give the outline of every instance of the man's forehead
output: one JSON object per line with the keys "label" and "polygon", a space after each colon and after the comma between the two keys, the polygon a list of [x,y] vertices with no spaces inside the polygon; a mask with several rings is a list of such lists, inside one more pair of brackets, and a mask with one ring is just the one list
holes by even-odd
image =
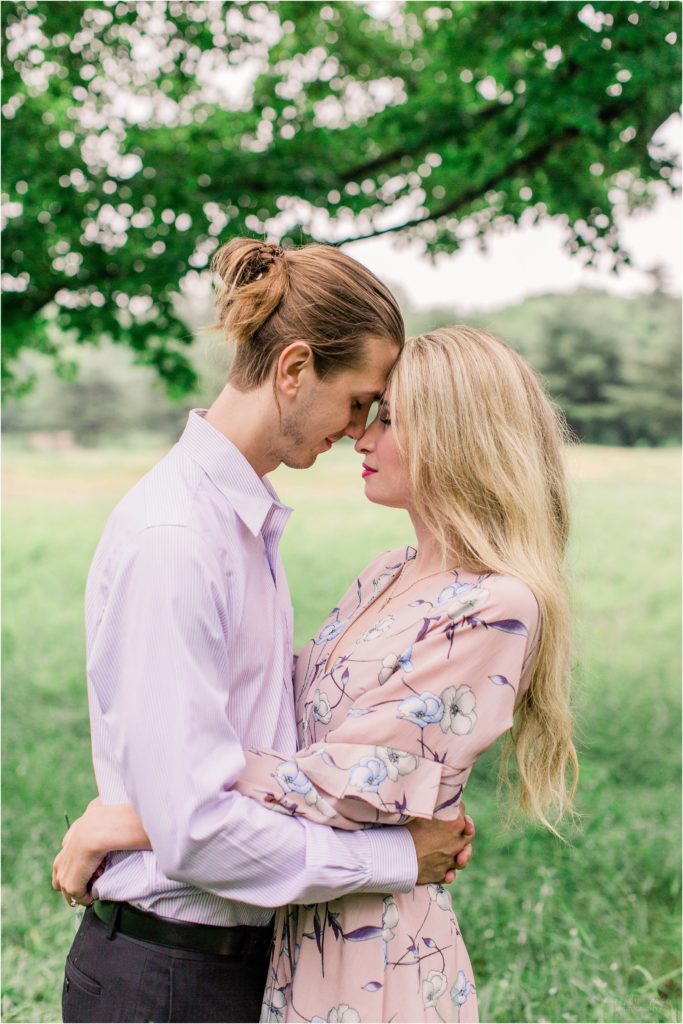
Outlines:
{"label": "man's forehead", "polygon": [[382,368],[366,368],[360,369],[351,369],[345,376],[347,385],[358,400],[377,401],[384,391],[386,386],[388,373],[384,373]]}
{"label": "man's forehead", "polygon": [[384,390],[388,376],[400,354],[399,348],[383,339],[368,347],[366,351],[365,371],[366,377],[365,383],[367,390],[371,390],[376,393],[380,393]]}
{"label": "man's forehead", "polygon": [[362,367],[353,368],[348,371],[347,381],[355,390],[356,397],[360,399],[377,401],[384,392],[389,374],[399,354],[397,349],[384,343],[378,344],[369,349],[369,356]]}

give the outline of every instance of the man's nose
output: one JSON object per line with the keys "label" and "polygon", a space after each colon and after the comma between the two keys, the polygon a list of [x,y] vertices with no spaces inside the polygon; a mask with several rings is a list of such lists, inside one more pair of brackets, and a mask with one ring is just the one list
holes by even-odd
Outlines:
{"label": "man's nose", "polygon": [[365,432],[365,426],[361,423],[355,420],[351,420],[344,432],[344,435],[353,439],[357,442],[362,438]]}
{"label": "man's nose", "polygon": [[366,430],[367,416],[367,410],[363,411],[360,410],[352,416],[344,431],[344,435],[349,437],[357,441],[363,436]]}
{"label": "man's nose", "polygon": [[333,434],[328,435],[328,438],[333,444],[340,440],[342,437],[347,436],[347,430],[343,430],[337,432]]}

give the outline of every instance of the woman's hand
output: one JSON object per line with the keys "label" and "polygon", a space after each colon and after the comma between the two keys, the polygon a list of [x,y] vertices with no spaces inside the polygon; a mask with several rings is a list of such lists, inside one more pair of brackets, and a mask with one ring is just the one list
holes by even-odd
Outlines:
{"label": "woman's hand", "polygon": [[69,905],[73,907],[76,903],[87,906],[94,901],[89,889],[103,869],[103,861],[109,851],[131,849],[151,849],[149,840],[135,811],[130,804],[105,805],[97,798],[91,801],[83,815],[72,824],[62,840],[62,849],[53,862],[52,887],[56,890],[61,890]]}

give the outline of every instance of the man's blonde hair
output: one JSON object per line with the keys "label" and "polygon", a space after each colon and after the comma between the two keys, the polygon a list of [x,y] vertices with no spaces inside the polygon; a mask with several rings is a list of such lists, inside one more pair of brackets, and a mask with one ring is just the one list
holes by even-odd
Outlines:
{"label": "man's blonde hair", "polygon": [[362,367],[366,361],[369,343],[382,338],[401,350],[405,337],[404,324],[397,301],[388,288],[362,264],[333,246],[315,243],[287,249],[251,238],[234,238],[216,251],[211,266],[220,281],[216,305],[218,326],[222,327],[228,340],[238,344],[229,379],[237,389],[248,391],[260,386],[270,375],[282,351],[294,341],[305,341],[311,349],[315,371],[320,378],[330,378],[347,369]]}

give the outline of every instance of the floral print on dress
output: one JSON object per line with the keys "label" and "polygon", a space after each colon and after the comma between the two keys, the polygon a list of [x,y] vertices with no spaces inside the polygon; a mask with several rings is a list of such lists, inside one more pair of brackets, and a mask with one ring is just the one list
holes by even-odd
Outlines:
{"label": "floral print on dress", "polygon": [[[245,770],[236,788],[274,810],[347,830],[403,823],[411,817],[455,818],[475,758],[511,726],[515,705],[529,683],[537,641],[538,607],[528,587],[509,577],[452,570],[423,581],[403,606],[395,600],[391,615],[374,612],[375,602],[416,551],[411,548],[377,558],[359,577],[297,659],[294,681],[300,749],[293,758],[263,748],[247,752]],[[474,978],[448,888],[427,884],[407,893],[382,894],[358,893],[327,903],[285,907],[277,911],[274,948],[262,1010],[262,1021],[352,1022],[451,1021],[478,1021]],[[345,645],[343,633],[362,615],[358,639]]]}
{"label": "floral print on dress", "polygon": [[471,614],[485,603],[489,595],[486,589],[473,584],[457,583],[444,588],[437,598],[437,604],[445,604],[445,612],[451,620],[458,620]]}
{"label": "floral print on dress", "polygon": [[357,644],[365,643],[378,638],[389,631],[394,623],[394,617],[390,614],[381,619],[362,634],[355,642]]}
{"label": "floral print on dress", "polygon": [[378,674],[378,682],[382,685],[398,670],[408,673],[413,671],[412,658],[412,645],[400,655],[392,654],[387,655],[382,661],[382,665]]}
{"label": "floral print on dress", "polygon": [[450,892],[442,885],[431,884],[427,886],[430,899],[436,902],[437,905],[444,911],[450,911],[452,906]]}
{"label": "floral print on dress", "polygon": [[313,712],[315,719],[323,725],[329,724],[332,716],[332,711],[329,696],[318,688],[315,692],[313,703]]}
{"label": "floral print on dress", "polygon": [[442,692],[441,698],[444,709],[444,713],[440,721],[440,726],[443,732],[450,731],[456,735],[464,735],[472,731],[476,723],[477,718],[475,710],[476,706],[476,698],[471,687],[465,684],[458,687],[451,687]]}
{"label": "floral print on dress", "polygon": [[360,1022],[361,1018],[357,1011],[346,1004],[340,1004],[330,1010],[326,1018],[316,1017],[311,1018],[313,1024],[343,1024],[354,1024],[354,1022]]}
{"label": "floral print on dress", "polygon": [[399,775],[403,776],[409,774],[417,769],[418,765],[418,761],[415,755],[392,748],[384,747],[375,747],[376,756],[383,761],[386,767],[388,777],[393,781],[397,781]]}
{"label": "floral print on dress", "polygon": [[444,973],[436,971],[430,971],[426,978],[422,982],[422,995],[425,1008],[436,1008],[439,1000],[446,990],[448,986],[448,980]]}
{"label": "floral print on dress", "polygon": [[451,989],[451,997],[453,1002],[459,1007],[465,1003],[469,995],[475,993],[475,987],[473,983],[467,980],[464,970],[459,970],[456,981]]}

